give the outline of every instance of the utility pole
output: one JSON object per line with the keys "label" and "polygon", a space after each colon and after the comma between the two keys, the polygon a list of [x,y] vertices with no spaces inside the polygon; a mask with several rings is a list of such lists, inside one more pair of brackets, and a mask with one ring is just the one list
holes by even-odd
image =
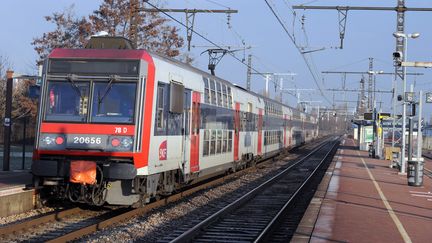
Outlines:
{"label": "utility pole", "polygon": [[257,75],[257,74],[263,76],[265,80],[265,92],[267,97],[269,97],[269,84],[270,80],[274,79],[273,81],[277,87],[277,84],[278,86],[276,78],[275,80],[274,77],[277,76],[281,77],[286,76],[294,76],[298,74],[294,73],[273,73],[269,72],[265,73],[254,73],[256,72],[250,74]]}
{"label": "utility pole", "polygon": [[4,139],[3,160],[3,171],[9,171],[10,169],[10,141],[11,137],[12,115],[12,99],[13,79],[13,75],[14,71],[8,70],[7,73],[6,94],[5,93],[6,102],[4,118]]}
{"label": "utility pole", "polygon": [[176,13],[185,13],[186,15],[186,25],[187,35],[188,51],[190,51],[191,47],[191,43],[194,25],[195,23],[195,15],[198,13],[210,13],[214,14],[218,13],[227,14],[228,18],[228,25],[230,20],[230,15],[234,13],[238,13],[238,11],[236,10],[228,9],[222,10],[200,9],[153,9],[141,8],[138,10],[146,12],[155,12]]}
{"label": "utility pole", "polygon": [[358,114],[364,114],[365,110],[365,106],[364,108],[365,102],[365,82],[363,76],[360,81],[360,88],[361,92],[360,93],[360,97],[358,106],[357,111],[358,109]]}
{"label": "utility pole", "polygon": [[372,92],[373,82],[373,73],[372,75],[373,69],[373,58],[369,58],[369,70],[368,75],[369,73],[368,82],[368,109],[370,112],[373,108],[373,101],[372,96],[373,96]]}
{"label": "utility pole", "polygon": [[248,56],[247,76],[247,82],[246,87],[249,92],[251,89],[251,82],[252,66],[252,56],[250,53]]}

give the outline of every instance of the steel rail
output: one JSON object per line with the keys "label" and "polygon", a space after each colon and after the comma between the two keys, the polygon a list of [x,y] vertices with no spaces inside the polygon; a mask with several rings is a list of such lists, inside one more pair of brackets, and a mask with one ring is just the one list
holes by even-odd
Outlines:
{"label": "steel rail", "polygon": [[243,204],[248,201],[262,191],[269,185],[273,183],[283,176],[295,166],[301,163],[310,157],[326,145],[326,141],[325,141],[312,151],[308,154],[296,162],[255,188],[235,201],[231,203],[209,217],[199,223],[193,227],[171,241],[173,243],[185,242],[192,241],[194,237],[200,233],[202,229],[208,226],[223,216],[235,210]]}
{"label": "steel rail", "polygon": [[316,174],[316,173],[333,152],[336,147],[337,147],[339,143],[335,142],[331,149],[330,149],[324,157],[313,171],[302,184],[293,194],[291,197],[285,204],[277,214],[269,223],[261,233],[255,240],[254,242],[256,243],[261,242],[267,242],[268,238],[269,238],[272,231],[272,230],[276,228],[278,223],[282,220],[286,212],[289,208],[294,199],[298,197],[300,193],[306,186]]}
{"label": "steel rail", "polygon": [[9,234],[30,228],[32,228],[38,225],[54,221],[58,221],[62,219],[83,211],[83,210],[77,207],[69,209],[68,209],[51,213],[48,214],[41,217],[36,218],[28,220],[14,224],[10,224],[0,228],[0,237],[3,237]]}

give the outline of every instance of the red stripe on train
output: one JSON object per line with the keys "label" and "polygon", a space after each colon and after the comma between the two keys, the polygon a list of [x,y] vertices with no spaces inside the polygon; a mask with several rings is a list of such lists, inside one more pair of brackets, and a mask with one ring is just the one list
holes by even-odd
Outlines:
{"label": "red stripe on train", "polygon": [[95,134],[118,135],[129,135],[134,136],[135,126],[133,125],[123,125],[101,124],[82,124],[60,123],[51,123],[43,122],[40,129],[41,133],[46,133],[69,134]]}
{"label": "red stripe on train", "polygon": [[142,135],[142,144],[141,142],[142,153],[134,154],[134,163],[136,168],[144,167],[148,165],[151,132],[151,125],[153,120],[153,101],[155,90],[154,92],[155,82],[155,66],[152,57],[147,53],[145,53],[142,58],[148,63],[148,74],[146,79],[145,90],[144,111]]}

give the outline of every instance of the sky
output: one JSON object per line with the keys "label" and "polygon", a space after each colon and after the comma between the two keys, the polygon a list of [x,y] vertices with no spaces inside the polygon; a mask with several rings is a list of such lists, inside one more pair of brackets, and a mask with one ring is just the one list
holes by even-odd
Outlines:
{"label": "sky", "polygon": [[[325,91],[325,89],[340,89],[342,85],[342,75],[321,74],[322,71],[367,71],[370,57],[374,57],[374,71],[394,72],[392,54],[395,49],[395,39],[392,34],[396,29],[396,11],[348,11],[345,39],[343,49],[334,48],[340,45],[337,10],[292,10],[290,6],[299,4],[316,5],[361,6],[378,6],[395,7],[397,0],[383,0],[379,1],[365,0],[268,0],[285,24],[290,34],[294,36],[297,44],[308,50],[326,49],[308,54],[308,60],[316,77],[315,81],[299,52],[263,0],[192,0],[162,1],[150,0],[151,3],[159,3],[163,8],[218,9],[235,9],[239,12],[231,15],[228,22],[227,14],[196,14],[194,30],[219,45],[230,46],[235,50],[246,46],[251,48],[245,51],[233,52],[239,61],[226,54],[216,68],[216,75],[242,86],[246,86],[246,65],[240,60],[247,59],[247,54],[252,54],[252,66],[259,73],[286,73],[291,72],[297,75],[284,78],[283,85],[284,89],[315,89],[300,92],[300,101],[312,101],[315,106],[330,106],[329,101],[335,100],[337,105],[344,104],[338,101],[345,99],[345,95],[340,92]],[[0,55],[8,58],[13,69],[19,74],[32,74],[36,72],[35,62],[37,55],[31,43],[34,38],[54,29],[54,25],[45,21],[44,16],[50,15],[54,12],[60,12],[73,5],[76,16],[86,16],[98,7],[102,0],[81,1],[75,0],[41,0],[37,1],[15,0],[1,2],[0,13],[0,27],[2,31],[0,41]],[[432,12],[406,12],[406,33],[420,32],[421,36],[417,39],[408,39],[408,61],[432,61],[432,33],[429,25]],[[191,55],[195,58],[193,65],[207,71],[208,59],[207,54],[200,54],[212,45],[198,36],[193,34]],[[415,90],[432,91],[431,69],[408,68],[408,72],[422,72],[422,76],[408,77],[407,85],[415,84]],[[386,75],[376,75],[377,90],[392,90],[393,77]],[[391,94],[377,94],[377,106],[384,112],[391,112]],[[264,78],[260,75],[252,75],[252,91],[261,92],[265,89]],[[358,89],[361,75],[347,75],[346,80],[346,89]],[[421,0],[406,0],[406,7],[432,7],[432,2]],[[284,102],[295,107],[297,100],[293,94],[284,93]],[[432,113],[432,104],[428,104],[423,107],[428,121]],[[357,93],[347,92],[346,99],[350,101],[357,101]],[[186,14],[172,13],[171,15],[184,23]],[[275,97],[275,85],[270,83],[270,96]],[[185,38],[186,30],[181,26],[171,21],[182,30],[181,34]],[[324,92],[326,99],[318,92],[316,82]],[[349,102],[348,107],[354,107],[357,103]],[[399,91],[402,83],[398,82]]]}

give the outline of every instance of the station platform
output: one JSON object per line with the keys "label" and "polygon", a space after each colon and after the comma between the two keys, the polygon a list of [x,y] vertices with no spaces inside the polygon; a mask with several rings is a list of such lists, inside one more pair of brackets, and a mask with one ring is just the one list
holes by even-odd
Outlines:
{"label": "station platform", "polygon": [[32,182],[32,174],[28,171],[0,171],[0,217],[3,217],[11,215],[25,212],[34,208],[36,204],[36,191],[33,189],[28,189]]}
{"label": "station platform", "polygon": [[[424,183],[422,187],[412,187],[407,185],[407,175],[400,175],[396,169],[389,168],[390,161],[369,158],[367,151],[359,151],[353,139],[346,138],[341,144],[332,164],[327,171],[298,228],[291,242],[390,242],[394,243],[403,242],[432,242],[432,179],[426,175],[422,178]],[[425,172],[432,169],[432,160],[425,160]]]}

